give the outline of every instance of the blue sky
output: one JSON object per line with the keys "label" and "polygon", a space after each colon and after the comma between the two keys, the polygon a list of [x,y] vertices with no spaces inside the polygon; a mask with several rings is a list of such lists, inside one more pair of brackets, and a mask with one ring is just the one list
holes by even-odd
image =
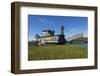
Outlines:
{"label": "blue sky", "polygon": [[83,32],[85,37],[87,37],[88,25],[88,17],[83,17],[69,16],[53,16],[47,15],[49,16],[45,15],[28,15],[28,40],[30,41],[34,39],[35,39],[35,35],[37,34],[41,35],[43,29],[44,30],[55,30],[55,34],[60,34],[60,28],[62,24],[65,28],[64,31],[65,37],[68,37],[76,34],[79,33]]}

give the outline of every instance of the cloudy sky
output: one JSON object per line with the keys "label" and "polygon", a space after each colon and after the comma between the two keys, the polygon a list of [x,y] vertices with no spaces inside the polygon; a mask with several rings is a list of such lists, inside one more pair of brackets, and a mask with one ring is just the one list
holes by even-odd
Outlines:
{"label": "cloudy sky", "polygon": [[87,37],[88,25],[88,18],[86,17],[82,17],[68,16],[54,16],[40,15],[28,15],[28,37],[29,41],[30,41],[35,39],[35,35],[37,34],[41,35],[42,30],[55,30],[55,34],[57,35],[60,34],[60,28],[62,24],[65,28],[64,31],[65,36],[68,37],[74,35],[78,33],[83,33],[85,37]]}

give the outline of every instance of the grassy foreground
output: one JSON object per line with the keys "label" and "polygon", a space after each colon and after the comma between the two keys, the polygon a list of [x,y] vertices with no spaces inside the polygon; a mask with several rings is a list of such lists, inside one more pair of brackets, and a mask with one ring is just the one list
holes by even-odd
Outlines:
{"label": "grassy foreground", "polygon": [[46,45],[44,46],[29,46],[28,49],[28,60],[47,60],[62,59],[68,59],[83,58],[87,58],[88,53],[87,48],[86,46],[72,45]]}

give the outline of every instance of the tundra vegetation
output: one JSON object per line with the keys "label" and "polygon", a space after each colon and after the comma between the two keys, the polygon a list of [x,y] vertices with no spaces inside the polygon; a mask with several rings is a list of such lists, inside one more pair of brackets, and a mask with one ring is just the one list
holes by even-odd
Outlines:
{"label": "tundra vegetation", "polygon": [[29,43],[28,50],[28,60],[49,60],[64,59],[72,59],[87,58],[88,56],[87,44],[86,46],[78,44],[68,44],[58,45],[54,44],[42,45],[35,45],[31,43]]}

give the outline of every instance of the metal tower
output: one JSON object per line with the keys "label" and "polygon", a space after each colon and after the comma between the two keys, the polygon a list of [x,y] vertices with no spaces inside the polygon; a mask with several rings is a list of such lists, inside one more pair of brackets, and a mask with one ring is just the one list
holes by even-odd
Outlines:
{"label": "metal tower", "polygon": [[65,26],[61,25],[61,35],[64,35],[64,27]]}

